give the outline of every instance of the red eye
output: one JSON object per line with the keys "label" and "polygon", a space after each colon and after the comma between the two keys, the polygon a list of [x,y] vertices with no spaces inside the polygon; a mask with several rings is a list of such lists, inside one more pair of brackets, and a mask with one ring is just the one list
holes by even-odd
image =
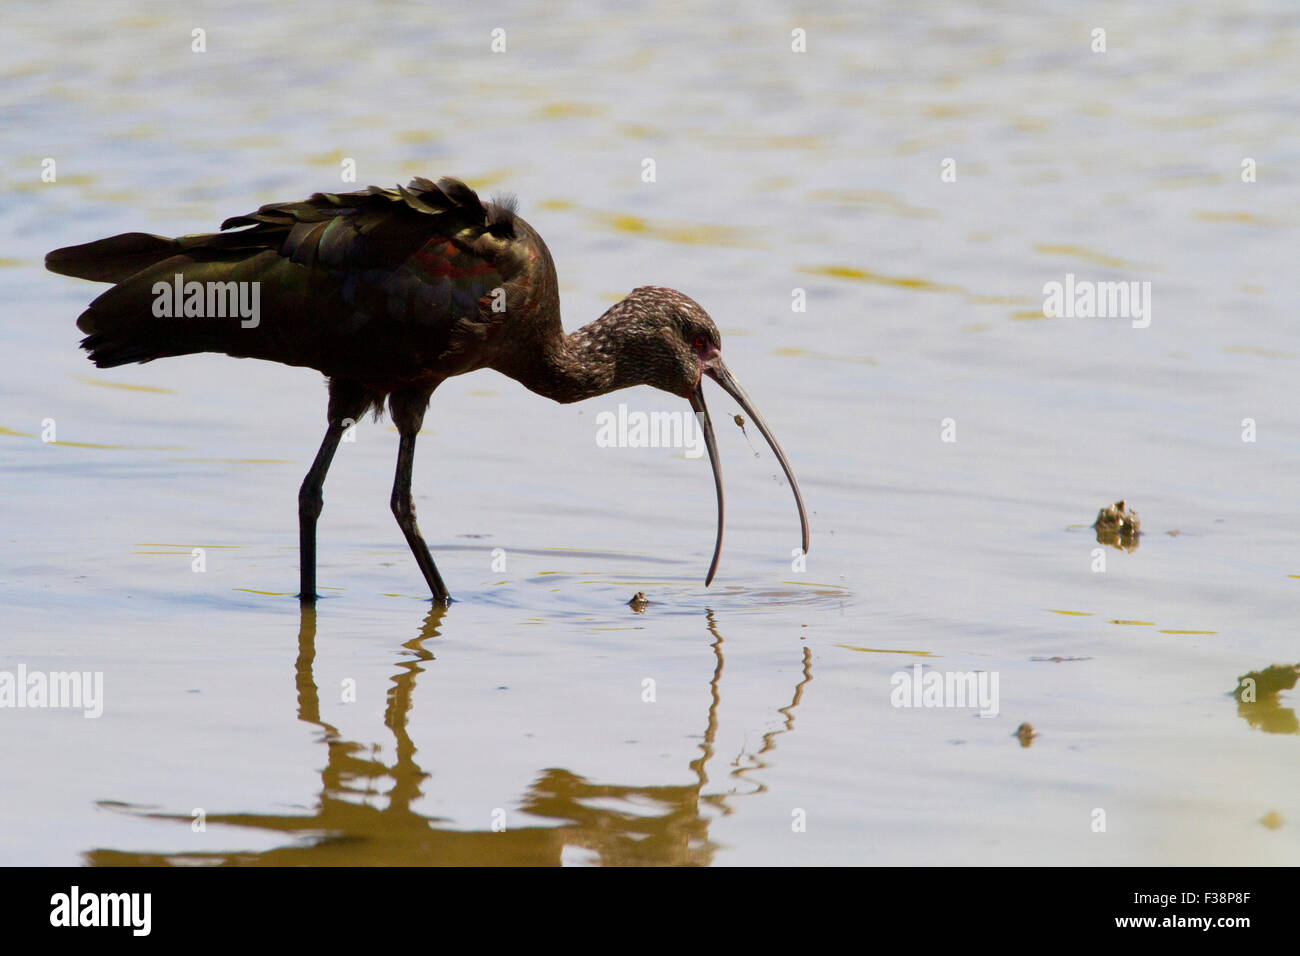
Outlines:
{"label": "red eye", "polygon": [[699,351],[704,351],[706,347],[706,339],[701,335],[696,335],[693,342],[695,348]]}

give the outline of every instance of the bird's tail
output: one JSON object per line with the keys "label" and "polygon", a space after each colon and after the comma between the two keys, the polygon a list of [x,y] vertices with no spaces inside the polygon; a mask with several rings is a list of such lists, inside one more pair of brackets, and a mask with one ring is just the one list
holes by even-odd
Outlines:
{"label": "bird's tail", "polygon": [[[65,275],[115,284],[92,302],[76,323],[87,334],[80,344],[98,367],[108,367],[206,351],[220,351],[235,355],[256,355],[259,335],[251,332],[240,311],[241,279],[256,278],[264,264],[262,256],[277,257],[266,249],[212,248],[226,236],[190,236],[172,239],[140,233],[129,233],[49,252],[45,261],[47,269]],[[206,291],[197,308],[187,311],[185,291],[195,281]]]}
{"label": "bird's tail", "polygon": [[79,245],[57,249],[47,254],[45,262],[46,269],[59,274],[96,281],[117,283],[128,279],[135,274],[176,254],[179,247],[177,240],[141,233],[128,233]]}

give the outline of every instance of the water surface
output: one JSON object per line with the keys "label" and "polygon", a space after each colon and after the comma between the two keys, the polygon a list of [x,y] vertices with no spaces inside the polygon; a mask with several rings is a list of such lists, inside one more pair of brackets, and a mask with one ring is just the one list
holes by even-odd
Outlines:
{"label": "water surface", "polygon": [[[942,10],[761,7],[736,20],[700,3],[642,14],[608,3],[575,10],[345,5],[10,4],[0,60],[6,187],[0,200],[0,280],[7,373],[0,378],[0,669],[102,671],[105,713],[0,709],[0,861],[47,863],[1283,864],[1296,860],[1300,799],[1293,621],[1300,591],[1296,337],[1300,44],[1295,7],[1279,0],[1241,4],[944,4]],[[348,158],[361,186],[456,174],[486,192],[511,189],[555,256],[570,330],[639,284],[672,285],[704,304],[723,330],[725,356],[784,444],[808,501],[814,540],[804,571],[791,567],[798,521],[774,460],[756,436],[727,424],[736,407],[713,389],[731,518],[719,578],[705,590],[715,511],[707,465],[676,450],[597,448],[595,417],[607,409],[680,410],[682,402],[645,388],[560,407],[489,371],[449,381],[435,395],[418,448],[414,487],[422,527],[458,603],[436,613],[387,506],[397,440],[388,422],[363,424],[330,471],[319,532],[321,604],[304,617],[297,606],[296,490],[324,431],[325,391],[316,373],[210,355],[97,371],[78,353],[75,317],[100,287],[43,272],[46,250],[120,232],[197,233],[260,204],[336,189]],[[891,706],[891,675],[914,666],[999,675],[1000,713]],[[1066,277],[1152,283],[1152,320],[1043,318],[1043,286]],[[1099,508],[1123,497],[1141,513],[1145,533],[1135,551],[1100,548],[1089,526]],[[1267,674],[1255,703],[1233,695],[1249,673]],[[1025,748],[1013,733],[1028,720],[1039,735]],[[492,29],[506,29],[506,53],[489,52]],[[791,52],[793,28],[807,30],[807,53]]]}

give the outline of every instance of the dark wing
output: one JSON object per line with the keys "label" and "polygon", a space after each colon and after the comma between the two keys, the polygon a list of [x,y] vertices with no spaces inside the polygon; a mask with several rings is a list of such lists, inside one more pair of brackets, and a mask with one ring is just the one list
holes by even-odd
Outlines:
{"label": "dark wing", "polygon": [[[51,252],[45,262],[53,272],[117,283],[90,305],[77,324],[89,334],[82,344],[103,367],[203,350],[268,359],[356,377],[357,372],[409,375],[451,350],[463,328],[481,322],[484,302],[499,288],[509,297],[535,257],[518,238],[513,203],[485,203],[462,181],[416,179],[407,187],[338,194],[320,193],[303,202],[272,204],[222,223],[223,232],[170,239],[133,233]],[[257,283],[259,316],[253,328],[236,316],[156,316],[154,285],[174,282],[178,274],[184,283]]]}

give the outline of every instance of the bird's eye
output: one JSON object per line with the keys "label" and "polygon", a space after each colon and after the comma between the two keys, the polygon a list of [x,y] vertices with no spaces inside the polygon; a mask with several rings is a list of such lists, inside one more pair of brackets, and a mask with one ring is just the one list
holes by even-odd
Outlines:
{"label": "bird's eye", "polygon": [[706,340],[704,336],[697,334],[693,340],[693,345],[697,351],[704,351],[706,347]]}

